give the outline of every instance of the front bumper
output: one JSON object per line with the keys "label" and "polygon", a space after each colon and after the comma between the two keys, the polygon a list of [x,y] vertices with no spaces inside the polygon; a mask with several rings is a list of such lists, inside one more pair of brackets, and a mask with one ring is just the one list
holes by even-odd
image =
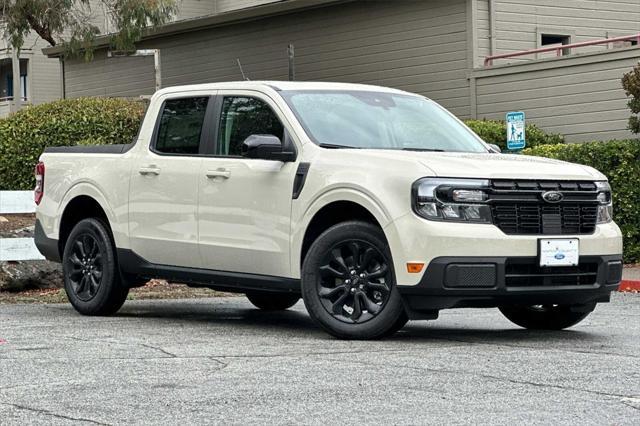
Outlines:
{"label": "front bumper", "polygon": [[473,307],[496,307],[504,305],[532,305],[545,304],[588,305],[609,301],[610,292],[619,286],[622,276],[622,259],[620,255],[603,255],[599,256],[581,256],[579,267],[542,268],[538,266],[538,257],[440,257],[432,261],[419,284],[415,286],[398,286],[407,308],[410,312],[437,313],[439,309]]}
{"label": "front bumper", "polygon": [[[415,286],[421,284],[432,261],[442,257],[491,257],[495,258],[518,257],[538,257],[539,238],[578,238],[580,242],[580,256],[622,256],[622,234],[614,222],[598,225],[594,233],[581,235],[507,235],[494,225],[488,224],[452,223],[429,221],[419,217],[412,212],[399,217],[385,227],[384,231],[392,253],[396,278],[398,286]],[[421,273],[408,273],[407,262],[419,262],[427,265]]]}

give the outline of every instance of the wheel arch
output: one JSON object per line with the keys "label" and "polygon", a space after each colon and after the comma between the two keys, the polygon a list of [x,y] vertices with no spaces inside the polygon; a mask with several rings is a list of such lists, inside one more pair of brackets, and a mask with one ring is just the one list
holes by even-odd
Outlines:
{"label": "wheel arch", "polygon": [[377,225],[384,233],[384,228],[390,221],[388,214],[379,205],[374,199],[363,193],[351,189],[343,191],[333,191],[322,196],[316,200],[307,211],[302,220],[297,232],[294,232],[293,239],[294,244],[292,252],[293,275],[298,276],[304,258],[314,240],[327,229],[336,224],[350,220],[360,220]]}
{"label": "wheel arch", "polygon": [[105,210],[99,202],[94,198],[88,195],[77,195],[68,201],[65,206],[60,217],[58,244],[58,248],[61,258],[68,238],[72,230],[81,220],[89,218],[96,218],[104,221],[108,229],[112,232],[109,218]]}

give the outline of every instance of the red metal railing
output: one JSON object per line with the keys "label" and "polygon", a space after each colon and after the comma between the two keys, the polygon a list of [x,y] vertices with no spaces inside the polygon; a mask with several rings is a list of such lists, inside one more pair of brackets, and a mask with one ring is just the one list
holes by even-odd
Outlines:
{"label": "red metal railing", "polygon": [[548,47],[539,48],[516,52],[493,55],[487,56],[484,61],[484,67],[493,65],[493,61],[496,59],[501,59],[510,58],[534,54],[555,51],[557,56],[563,56],[563,50],[568,49],[599,45],[607,44],[624,41],[636,41],[640,47],[640,33],[633,35],[625,36],[595,40],[591,41]]}

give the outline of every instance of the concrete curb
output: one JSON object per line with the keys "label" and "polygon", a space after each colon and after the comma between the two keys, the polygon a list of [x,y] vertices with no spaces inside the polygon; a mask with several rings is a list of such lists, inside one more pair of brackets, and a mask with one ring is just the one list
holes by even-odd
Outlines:
{"label": "concrete curb", "polygon": [[640,292],[640,280],[623,280],[621,283],[620,287],[618,289],[619,292]]}

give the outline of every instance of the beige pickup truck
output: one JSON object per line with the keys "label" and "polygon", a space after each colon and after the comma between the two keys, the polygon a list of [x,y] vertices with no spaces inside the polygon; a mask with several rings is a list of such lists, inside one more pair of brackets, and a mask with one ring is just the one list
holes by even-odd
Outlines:
{"label": "beige pickup truck", "polygon": [[601,302],[606,302],[621,280],[622,233],[612,220],[611,190],[604,175],[592,168],[543,158],[501,154],[435,102],[418,95],[382,87],[333,83],[264,82],[244,81],[168,88],[154,94],[138,137],[132,144],[46,149],[36,168],[37,246],[46,258],[63,263],[66,290],[71,303],[82,315],[112,315],[123,305],[129,289],[157,277],[191,285],[244,293],[258,309],[288,309],[302,297],[310,316],[324,329],[338,338],[371,339],[393,334],[410,319],[435,319],[442,308],[497,307],[513,322],[526,328],[561,329],[580,322]]}

